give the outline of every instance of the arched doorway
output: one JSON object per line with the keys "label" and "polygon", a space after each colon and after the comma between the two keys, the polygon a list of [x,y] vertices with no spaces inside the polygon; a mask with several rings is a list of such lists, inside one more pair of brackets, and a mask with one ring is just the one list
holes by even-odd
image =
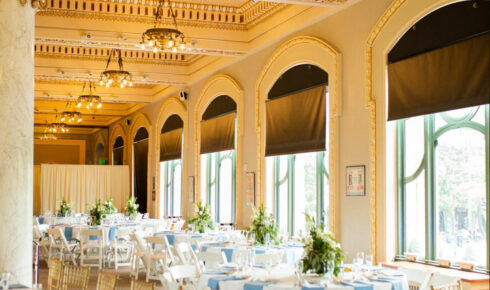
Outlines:
{"label": "arched doorway", "polygon": [[217,223],[234,223],[236,219],[236,134],[237,105],[233,99],[226,95],[220,95],[215,98],[206,108],[200,117],[200,156],[201,198],[207,202],[210,206],[212,215]]}
{"label": "arched doorway", "polygon": [[103,144],[101,143],[97,143],[96,148],[96,157],[95,164],[98,165],[102,165],[107,164],[107,160],[105,154],[105,149]]}
{"label": "arched doorway", "polygon": [[133,146],[133,194],[137,199],[139,206],[139,211],[142,213],[146,213],[147,209],[148,175],[148,158],[149,134],[145,127],[140,127],[137,131],[134,137]]}
{"label": "arched doorway", "polygon": [[265,130],[266,135],[265,142],[267,196],[268,204],[273,204],[274,214],[278,222],[281,232],[293,235],[306,230],[305,212],[315,218],[316,222],[322,220],[328,225],[329,199],[329,187],[328,120],[328,75],[324,70],[317,66],[309,64],[300,64],[290,68],[279,77],[269,91],[265,106],[266,119]]}
{"label": "arched doorway", "polygon": [[160,138],[160,150],[159,155],[160,177],[160,211],[163,215],[173,217],[182,216],[182,171],[183,133],[184,123],[180,116],[174,114],[167,118],[161,129]]}
{"label": "arched doorway", "polygon": [[123,165],[124,161],[124,141],[122,137],[121,136],[117,136],[115,140],[113,145],[112,156],[112,164],[115,165]]}

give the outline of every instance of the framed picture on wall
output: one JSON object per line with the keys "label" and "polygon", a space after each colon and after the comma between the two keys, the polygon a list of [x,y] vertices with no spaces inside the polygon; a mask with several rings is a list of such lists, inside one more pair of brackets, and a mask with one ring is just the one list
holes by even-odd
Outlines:
{"label": "framed picture on wall", "polygon": [[254,205],[255,207],[255,173],[253,172],[247,172],[245,181],[246,183],[246,204],[249,205]]}
{"label": "framed picture on wall", "polygon": [[346,166],[346,196],[365,196],[366,193],[365,188],[365,165],[360,165],[356,166]]}
{"label": "framed picture on wall", "polygon": [[189,202],[194,203],[195,201],[195,191],[194,176],[189,176],[188,179],[188,186]]}

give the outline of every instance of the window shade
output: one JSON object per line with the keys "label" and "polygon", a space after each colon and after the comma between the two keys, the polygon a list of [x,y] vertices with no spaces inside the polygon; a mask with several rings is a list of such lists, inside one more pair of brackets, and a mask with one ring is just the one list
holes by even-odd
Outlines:
{"label": "window shade", "polygon": [[200,153],[203,154],[222,151],[227,150],[231,150],[235,148],[235,112],[231,112],[208,120],[201,121],[201,142]]}
{"label": "window shade", "polygon": [[174,130],[168,131],[160,135],[160,162],[165,161],[173,160],[181,158],[182,138],[182,129],[180,128]]}
{"label": "window shade", "polygon": [[324,151],[326,147],[326,143],[325,139],[326,133],[326,86],[320,86],[282,97],[266,101],[266,142],[265,155],[268,156],[318,151]]}
{"label": "window shade", "polygon": [[389,96],[388,103],[388,120],[393,120],[479,105],[489,103],[490,98],[489,85],[490,76],[489,71],[489,32],[448,46],[411,57],[388,65],[388,92]]}

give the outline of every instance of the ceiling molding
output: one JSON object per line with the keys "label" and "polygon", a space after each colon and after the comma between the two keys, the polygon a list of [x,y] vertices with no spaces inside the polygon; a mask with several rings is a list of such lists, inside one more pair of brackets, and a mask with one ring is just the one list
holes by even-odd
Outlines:
{"label": "ceiling molding", "polygon": [[262,2],[271,2],[287,4],[298,5],[316,6],[323,7],[330,7],[339,5],[343,4],[348,1],[346,0],[257,0],[255,1]]}

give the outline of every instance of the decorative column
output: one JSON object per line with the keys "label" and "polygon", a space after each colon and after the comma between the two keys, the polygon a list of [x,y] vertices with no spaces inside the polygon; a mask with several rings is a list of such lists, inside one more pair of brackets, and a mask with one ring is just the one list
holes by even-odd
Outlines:
{"label": "decorative column", "polygon": [[12,273],[11,280],[30,286],[32,282],[32,232],[33,198],[33,108],[34,67],[33,56],[34,34],[34,3],[25,4],[25,0],[0,0],[0,272],[8,272]]}

